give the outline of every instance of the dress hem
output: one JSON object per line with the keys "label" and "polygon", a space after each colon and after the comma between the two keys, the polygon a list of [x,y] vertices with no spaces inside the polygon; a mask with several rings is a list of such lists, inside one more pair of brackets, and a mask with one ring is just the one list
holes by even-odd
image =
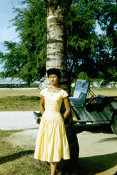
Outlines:
{"label": "dress hem", "polygon": [[33,157],[37,160],[39,160],[45,162],[51,162],[49,163],[54,162],[59,162],[63,159],[64,160],[70,160],[70,158],[62,158],[58,160],[54,160],[52,161],[40,159]]}

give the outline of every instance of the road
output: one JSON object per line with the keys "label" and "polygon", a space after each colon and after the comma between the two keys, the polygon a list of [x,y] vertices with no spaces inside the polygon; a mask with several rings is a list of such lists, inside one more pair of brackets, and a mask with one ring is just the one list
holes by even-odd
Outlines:
{"label": "road", "polygon": [[33,111],[2,111],[4,112],[0,112],[0,129],[5,130],[16,130],[25,129],[34,128],[38,126],[35,121],[33,113]]}

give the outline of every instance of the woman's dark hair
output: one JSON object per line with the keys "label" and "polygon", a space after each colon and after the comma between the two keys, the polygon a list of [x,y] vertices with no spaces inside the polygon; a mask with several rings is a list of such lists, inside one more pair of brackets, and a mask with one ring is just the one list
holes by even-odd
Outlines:
{"label": "woman's dark hair", "polygon": [[61,78],[61,74],[60,70],[55,68],[50,68],[52,69],[48,69],[47,72],[48,77],[50,76],[48,75],[55,74],[56,74],[59,79]]}

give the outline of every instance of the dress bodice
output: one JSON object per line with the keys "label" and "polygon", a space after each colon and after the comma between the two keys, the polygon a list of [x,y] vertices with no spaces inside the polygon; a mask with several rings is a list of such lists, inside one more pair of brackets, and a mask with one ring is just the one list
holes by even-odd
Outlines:
{"label": "dress bodice", "polygon": [[47,116],[47,111],[49,115],[48,116],[52,115],[51,117],[53,116],[53,112],[54,113],[56,117],[58,112],[60,116],[60,111],[62,103],[64,98],[68,96],[68,93],[64,90],[62,89],[58,92],[50,92],[49,93],[48,88],[43,89],[40,93],[43,97],[44,95],[45,106],[45,110],[44,115],[45,117],[45,112]]}

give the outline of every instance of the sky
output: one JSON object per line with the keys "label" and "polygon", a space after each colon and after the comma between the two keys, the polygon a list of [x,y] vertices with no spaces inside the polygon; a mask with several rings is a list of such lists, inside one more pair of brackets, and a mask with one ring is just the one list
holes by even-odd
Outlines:
{"label": "sky", "polygon": [[0,50],[2,49],[3,51],[4,46],[3,48],[2,44],[5,40],[10,41],[18,41],[18,34],[19,33],[15,32],[15,26],[12,26],[12,22],[9,21],[14,18],[16,14],[13,11],[13,7],[18,7],[19,5],[20,7],[19,2],[18,0],[0,0]]}
{"label": "sky", "polygon": [[[9,21],[14,18],[16,14],[13,11],[13,7],[20,7],[20,5],[19,0],[0,0],[0,51],[5,52],[5,46],[4,48],[3,44],[5,40],[8,41],[18,42],[19,41],[18,34],[15,30],[15,26],[12,26],[12,22]],[[2,66],[4,65],[0,64],[0,73],[2,70]]]}
{"label": "sky", "polygon": [[[19,33],[15,31],[15,26],[12,26],[12,22],[9,21],[14,18],[16,15],[13,11],[13,7],[18,7],[22,6],[20,4],[20,0],[0,0],[0,51],[5,52],[5,47],[3,45],[4,41],[8,41],[17,42],[19,41],[18,34]],[[3,64],[0,64],[0,73],[3,69]],[[97,28],[98,33],[101,33],[101,31],[98,25]]]}

